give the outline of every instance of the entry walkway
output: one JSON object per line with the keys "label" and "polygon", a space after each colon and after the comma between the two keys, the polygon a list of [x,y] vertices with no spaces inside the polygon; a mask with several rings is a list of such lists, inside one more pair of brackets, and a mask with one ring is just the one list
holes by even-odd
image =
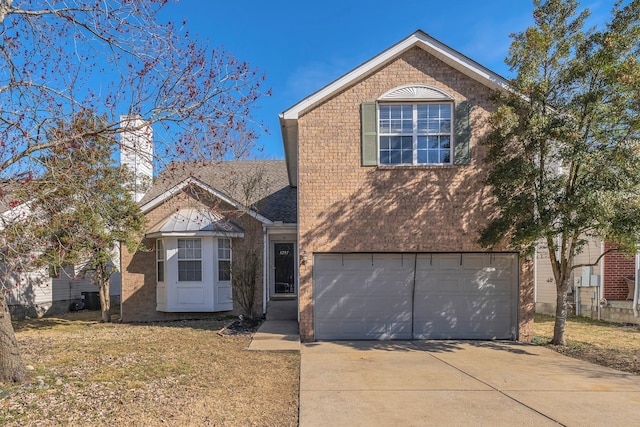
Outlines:
{"label": "entry walkway", "polygon": [[300,351],[300,342],[298,326],[298,322],[294,320],[266,320],[254,335],[248,349],[252,351]]}
{"label": "entry walkway", "polygon": [[640,377],[567,357],[542,347],[518,343],[457,341],[401,341],[369,342],[327,342],[305,343],[301,348],[300,426],[466,426],[640,426]]}

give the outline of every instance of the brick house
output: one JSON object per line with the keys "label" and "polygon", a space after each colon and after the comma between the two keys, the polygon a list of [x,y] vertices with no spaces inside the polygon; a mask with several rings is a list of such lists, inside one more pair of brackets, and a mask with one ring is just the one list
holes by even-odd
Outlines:
{"label": "brick house", "polygon": [[298,189],[299,289],[299,316],[301,339],[404,339],[411,338],[530,339],[533,308],[533,264],[502,247],[488,253],[477,244],[478,233],[492,213],[487,202],[490,192],[483,182],[486,175],[485,150],[479,143],[486,129],[486,118],[496,108],[491,101],[492,92],[508,88],[503,78],[424,33],[418,31],[282,113],[280,117],[290,182]]}
{"label": "brick house", "polygon": [[[489,204],[490,190],[483,184],[487,171],[485,150],[479,142],[487,128],[486,119],[495,108],[491,100],[492,92],[508,88],[506,80],[419,30],[280,114],[280,120],[286,160],[268,167],[280,170],[277,182],[263,199],[241,216],[228,215],[240,206],[238,195],[212,174],[220,168],[241,175],[237,162],[196,169],[160,188],[157,182],[140,202],[150,221],[145,242],[150,251],[123,255],[122,317],[124,321],[168,319],[238,312],[228,280],[221,288],[217,282],[221,268],[220,245],[231,249],[234,258],[251,233],[261,255],[262,286],[258,298],[268,316],[268,304],[284,292],[296,300],[301,338],[306,341],[324,339],[506,339],[530,341],[532,331],[534,294],[533,263],[501,247],[489,253],[477,244],[478,232],[492,214]],[[214,260],[208,272],[188,262]],[[183,287],[179,279],[197,279]],[[208,306],[199,306],[203,295],[207,296]],[[277,272],[288,270],[288,280]],[[199,217],[201,224],[187,219]]]}

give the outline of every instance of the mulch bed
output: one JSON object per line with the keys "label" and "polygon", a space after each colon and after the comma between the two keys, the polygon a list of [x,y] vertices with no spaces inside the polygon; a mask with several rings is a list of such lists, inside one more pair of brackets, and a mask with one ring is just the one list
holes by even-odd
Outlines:
{"label": "mulch bed", "polygon": [[221,335],[240,336],[252,336],[257,330],[264,320],[258,319],[245,319],[241,320],[237,320],[229,324],[221,331]]}

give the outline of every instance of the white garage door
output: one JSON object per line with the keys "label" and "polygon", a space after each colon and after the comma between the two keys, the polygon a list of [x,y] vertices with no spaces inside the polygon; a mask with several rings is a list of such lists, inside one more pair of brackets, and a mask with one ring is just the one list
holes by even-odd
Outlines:
{"label": "white garage door", "polygon": [[517,286],[518,280],[517,257],[513,254],[315,254],[314,259],[314,318],[316,339],[515,339],[517,323]]}

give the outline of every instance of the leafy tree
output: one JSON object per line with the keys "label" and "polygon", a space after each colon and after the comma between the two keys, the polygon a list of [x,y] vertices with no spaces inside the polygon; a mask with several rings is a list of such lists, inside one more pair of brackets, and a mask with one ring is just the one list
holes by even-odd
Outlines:
{"label": "leafy tree", "polygon": [[584,29],[589,10],[578,11],[579,3],[574,0],[534,0],[534,26],[514,35],[506,62],[518,74],[512,82],[513,92],[497,96],[500,106],[489,119],[490,131],[484,143],[488,146],[488,160],[493,166],[487,180],[493,189],[493,202],[498,212],[481,234],[480,241],[487,247],[506,240],[510,247],[524,254],[531,254],[541,242],[548,250],[557,290],[557,304],[553,343],[564,346],[568,286],[572,271],[583,266],[574,264],[575,256],[582,251],[589,237],[597,236],[618,245],[618,250],[633,252],[640,239],[640,75],[640,1],[634,0],[623,6],[620,2],[613,7],[610,21],[602,28]]}
{"label": "leafy tree", "polygon": [[[0,178],[5,184],[0,192],[0,203],[13,208],[24,202],[15,190],[28,187],[36,191],[54,191],[64,196],[60,200],[70,200],[75,208],[82,208],[74,198],[66,198],[77,188],[64,172],[65,161],[55,162],[53,153],[82,157],[79,161],[86,162],[101,149],[95,148],[110,141],[112,148],[118,149],[118,135],[122,130],[121,115],[139,114],[155,128],[156,161],[216,159],[231,149],[240,136],[246,140],[255,140],[260,125],[252,122],[251,109],[260,96],[270,94],[262,89],[264,75],[220,49],[212,49],[185,30],[185,23],[159,22],[158,13],[169,0],[76,0],[61,2],[46,0],[0,0],[0,170]],[[27,378],[19,357],[3,291],[0,294],[0,340],[0,381],[20,381]],[[32,249],[39,249],[33,240],[29,252],[17,253],[17,248],[28,248],[29,239],[25,236],[7,253],[25,265],[36,260]],[[46,175],[55,180],[56,186],[33,186]],[[65,226],[62,213],[72,212],[62,205],[61,210],[49,210]],[[76,119],[97,118],[90,126],[75,126]],[[77,209],[72,216],[87,215],[88,223],[94,223],[90,213]],[[31,197],[39,201],[46,200],[45,193],[31,193]],[[11,220],[19,220],[24,212],[11,211]],[[5,228],[0,231],[0,238],[6,241],[8,236]],[[104,238],[85,230],[96,242]],[[56,235],[56,222],[52,221],[51,236]],[[97,196],[86,203],[95,206]],[[66,257],[74,251],[63,252]]]}

